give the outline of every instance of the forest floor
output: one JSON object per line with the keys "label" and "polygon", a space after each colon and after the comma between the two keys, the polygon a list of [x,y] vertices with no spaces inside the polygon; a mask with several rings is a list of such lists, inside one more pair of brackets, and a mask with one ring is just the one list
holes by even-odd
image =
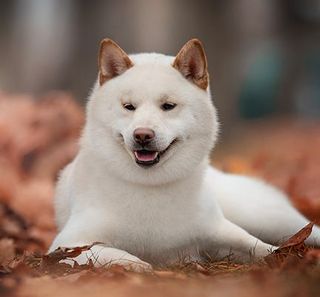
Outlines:
{"label": "forest floor", "polygon": [[[0,92],[0,296],[184,296],[276,296],[320,296],[320,250],[305,247],[304,242],[311,230],[312,224],[308,225],[280,247],[277,251],[258,262],[244,265],[232,263],[228,260],[208,263],[180,263],[162,270],[142,274],[129,272],[118,266],[96,269],[91,264],[73,267],[57,263],[62,258],[76,256],[82,249],[62,250],[50,257],[44,254],[56,232],[53,217],[52,201],[54,186],[59,170],[74,157],[77,151],[77,140],[84,122],[83,109],[76,104],[72,97],[65,93],[53,92],[37,100],[24,95],[10,95]],[[240,124],[232,135],[222,135],[222,139],[213,154],[213,164],[226,171],[260,177],[279,187],[288,194],[293,204],[312,221],[320,221],[320,122],[300,119],[274,119],[255,121]]]}

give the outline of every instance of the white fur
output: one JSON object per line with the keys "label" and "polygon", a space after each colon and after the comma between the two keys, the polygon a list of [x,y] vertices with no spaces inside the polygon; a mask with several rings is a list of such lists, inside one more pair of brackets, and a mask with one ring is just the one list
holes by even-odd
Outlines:
{"label": "white fur", "polygon": [[[267,254],[274,244],[291,235],[307,224],[307,220],[291,206],[284,194],[263,182],[251,178],[223,173],[208,166],[208,157],[217,137],[218,125],[215,108],[212,103],[209,90],[205,91],[188,81],[172,66],[173,57],[156,54],[141,54],[129,56],[135,65],[119,76],[112,79],[101,86],[97,82],[88,101],[86,124],[81,141],[81,148],[75,160],[63,171],[57,187],[56,200],[56,215],[59,232],[51,247],[50,252],[59,246],[76,246],[100,242],[104,243],[94,248],[98,255],[98,265],[113,262],[126,266],[133,260],[140,268],[150,269],[149,263],[156,266],[169,264],[183,257],[198,259],[204,254],[214,258],[221,258],[232,253],[235,260],[248,261],[251,256],[261,257]],[[165,154],[158,164],[146,169],[138,166],[135,162],[131,150],[133,143],[133,130],[139,127],[154,129],[159,150],[164,150],[176,137],[179,141]],[[165,112],[158,107],[165,98],[178,104],[173,111]],[[121,104],[128,102],[135,104],[138,108],[133,112],[125,110]],[[320,235],[319,229],[315,228],[309,241],[319,243]],[[91,256],[88,252],[77,260],[84,262]]]}

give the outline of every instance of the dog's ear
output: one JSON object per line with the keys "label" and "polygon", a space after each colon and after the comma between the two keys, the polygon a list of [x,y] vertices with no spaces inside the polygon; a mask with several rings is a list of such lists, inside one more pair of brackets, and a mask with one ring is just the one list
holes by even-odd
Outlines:
{"label": "dog's ear", "polygon": [[134,65],[128,56],[115,42],[110,39],[103,39],[100,44],[99,56],[98,58],[99,76],[99,80],[100,86],[104,84],[107,81],[121,74]]}
{"label": "dog's ear", "polygon": [[202,89],[206,90],[208,86],[209,78],[207,67],[207,61],[204,49],[201,42],[197,39],[191,39],[184,45],[177,55],[173,63],[173,67],[177,69],[184,77],[192,82]]}

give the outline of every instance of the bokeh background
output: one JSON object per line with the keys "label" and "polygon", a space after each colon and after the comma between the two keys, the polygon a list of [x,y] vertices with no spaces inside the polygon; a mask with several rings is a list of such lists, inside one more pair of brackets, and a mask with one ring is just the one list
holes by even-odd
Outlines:
{"label": "bokeh background", "polygon": [[154,51],[174,55],[187,40],[195,36],[203,41],[208,56],[211,78],[211,84],[215,102],[218,107],[225,131],[229,130],[239,118],[253,118],[276,114],[293,114],[297,116],[317,117],[320,113],[320,0],[228,0],[224,1],[158,0],[83,1],[79,0],[56,1],[52,0],[12,0],[0,2],[0,89],[12,92],[25,92],[38,95],[53,89],[70,91],[80,102],[84,102],[97,74],[97,52],[99,41],[105,37],[112,38],[129,53]]}
{"label": "bokeh background", "polygon": [[[53,218],[53,196],[55,183],[60,169],[73,159],[78,149],[78,140],[84,121],[84,104],[97,75],[97,53],[100,40],[106,37],[113,38],[127,53],[146,52],[158,52],[175,55],[186,41],[195,37],[201,39],[204,44],[208,58],[213,100],[218,109],[222,126],[220,141],[213,153],[214,164],[227,171],[260,176],[283,189],[291,198],[294,204],[310,218],[320,218],[320,123],[320,0],[197,0],[121,0],[117,1],[53,0],[2,0],[0,4],[0,238],[16,238],[20,242],[12,241],[12,247],[22,252],[34,238],[43,243],[41,247],[45,250],[55,233],[55,226]],[[20,223],[14,228],[10,222],[18,217]]]}
{"label": "bokeh background", "polygon": [[46,252],[56,233],[53,205],[54,189],[60,170],[73,159],[79,149],[78,141],[85,119],[84,108],[88,95],[97,75],[97,53],[100,40],[106,37],[113,38],[127,53],[146,52],[158,52],[175,55],[185,42],[195,37],[202,40],[207,53],[214,105],[218,108],[222,130],[219,141],[212,154],[212,161],[220,170],[259,177],[278,187],[287,194],[294,206],[310,219],[320,222],[320,0],[62,0],[0,0],[0,296],[99,296],[103,293],[112,296],[182,296],[187,295],[202,296],[320,296],[319,264],[320,250],[308,250],[303,246],[301,233],[296,247],[281,252],[277,261],[262,265],[238,265],[228,260],[205,267],[197,263],[169,271],[158,271],[155,277],[129,274],[117,267],[113,270],[93,270],[90,263],[84,267],[59,265],[59,253],[47,256]]}

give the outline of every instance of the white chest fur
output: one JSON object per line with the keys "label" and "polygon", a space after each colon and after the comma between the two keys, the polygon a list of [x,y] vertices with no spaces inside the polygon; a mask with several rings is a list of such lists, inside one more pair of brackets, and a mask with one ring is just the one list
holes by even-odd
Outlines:
{"label": "white chest fur", "polygon": [[[96,241],[101,241],[107,245],[128,251],[151,262],[162,262],[162,258],[171,259],[187,250],[190,255],[190,249],[198,250],[199,237],[203,237],[209,218],[205,218],[206,214],[212,218],[218,215],[220,210],[216,210],[213,202],[208,201],[202,193],[203,173],[206,164],[202,164],[188,179],[155,187],[129,183],[113,175],[104,168],[103,162],[92,157],[85,156],[80,154],[68,170],[69,178],[65,187],[72,188],[72,196],[69,202],[70,211],[69,216],[74,220],[78,221],[78,229],[84,225],[84,230],[90,228],[90,237],[94,237]],[[62,208],[67,206],[64,200],[59,200],[57,206]],[[212,209],[210,213],[203,209]]]}

